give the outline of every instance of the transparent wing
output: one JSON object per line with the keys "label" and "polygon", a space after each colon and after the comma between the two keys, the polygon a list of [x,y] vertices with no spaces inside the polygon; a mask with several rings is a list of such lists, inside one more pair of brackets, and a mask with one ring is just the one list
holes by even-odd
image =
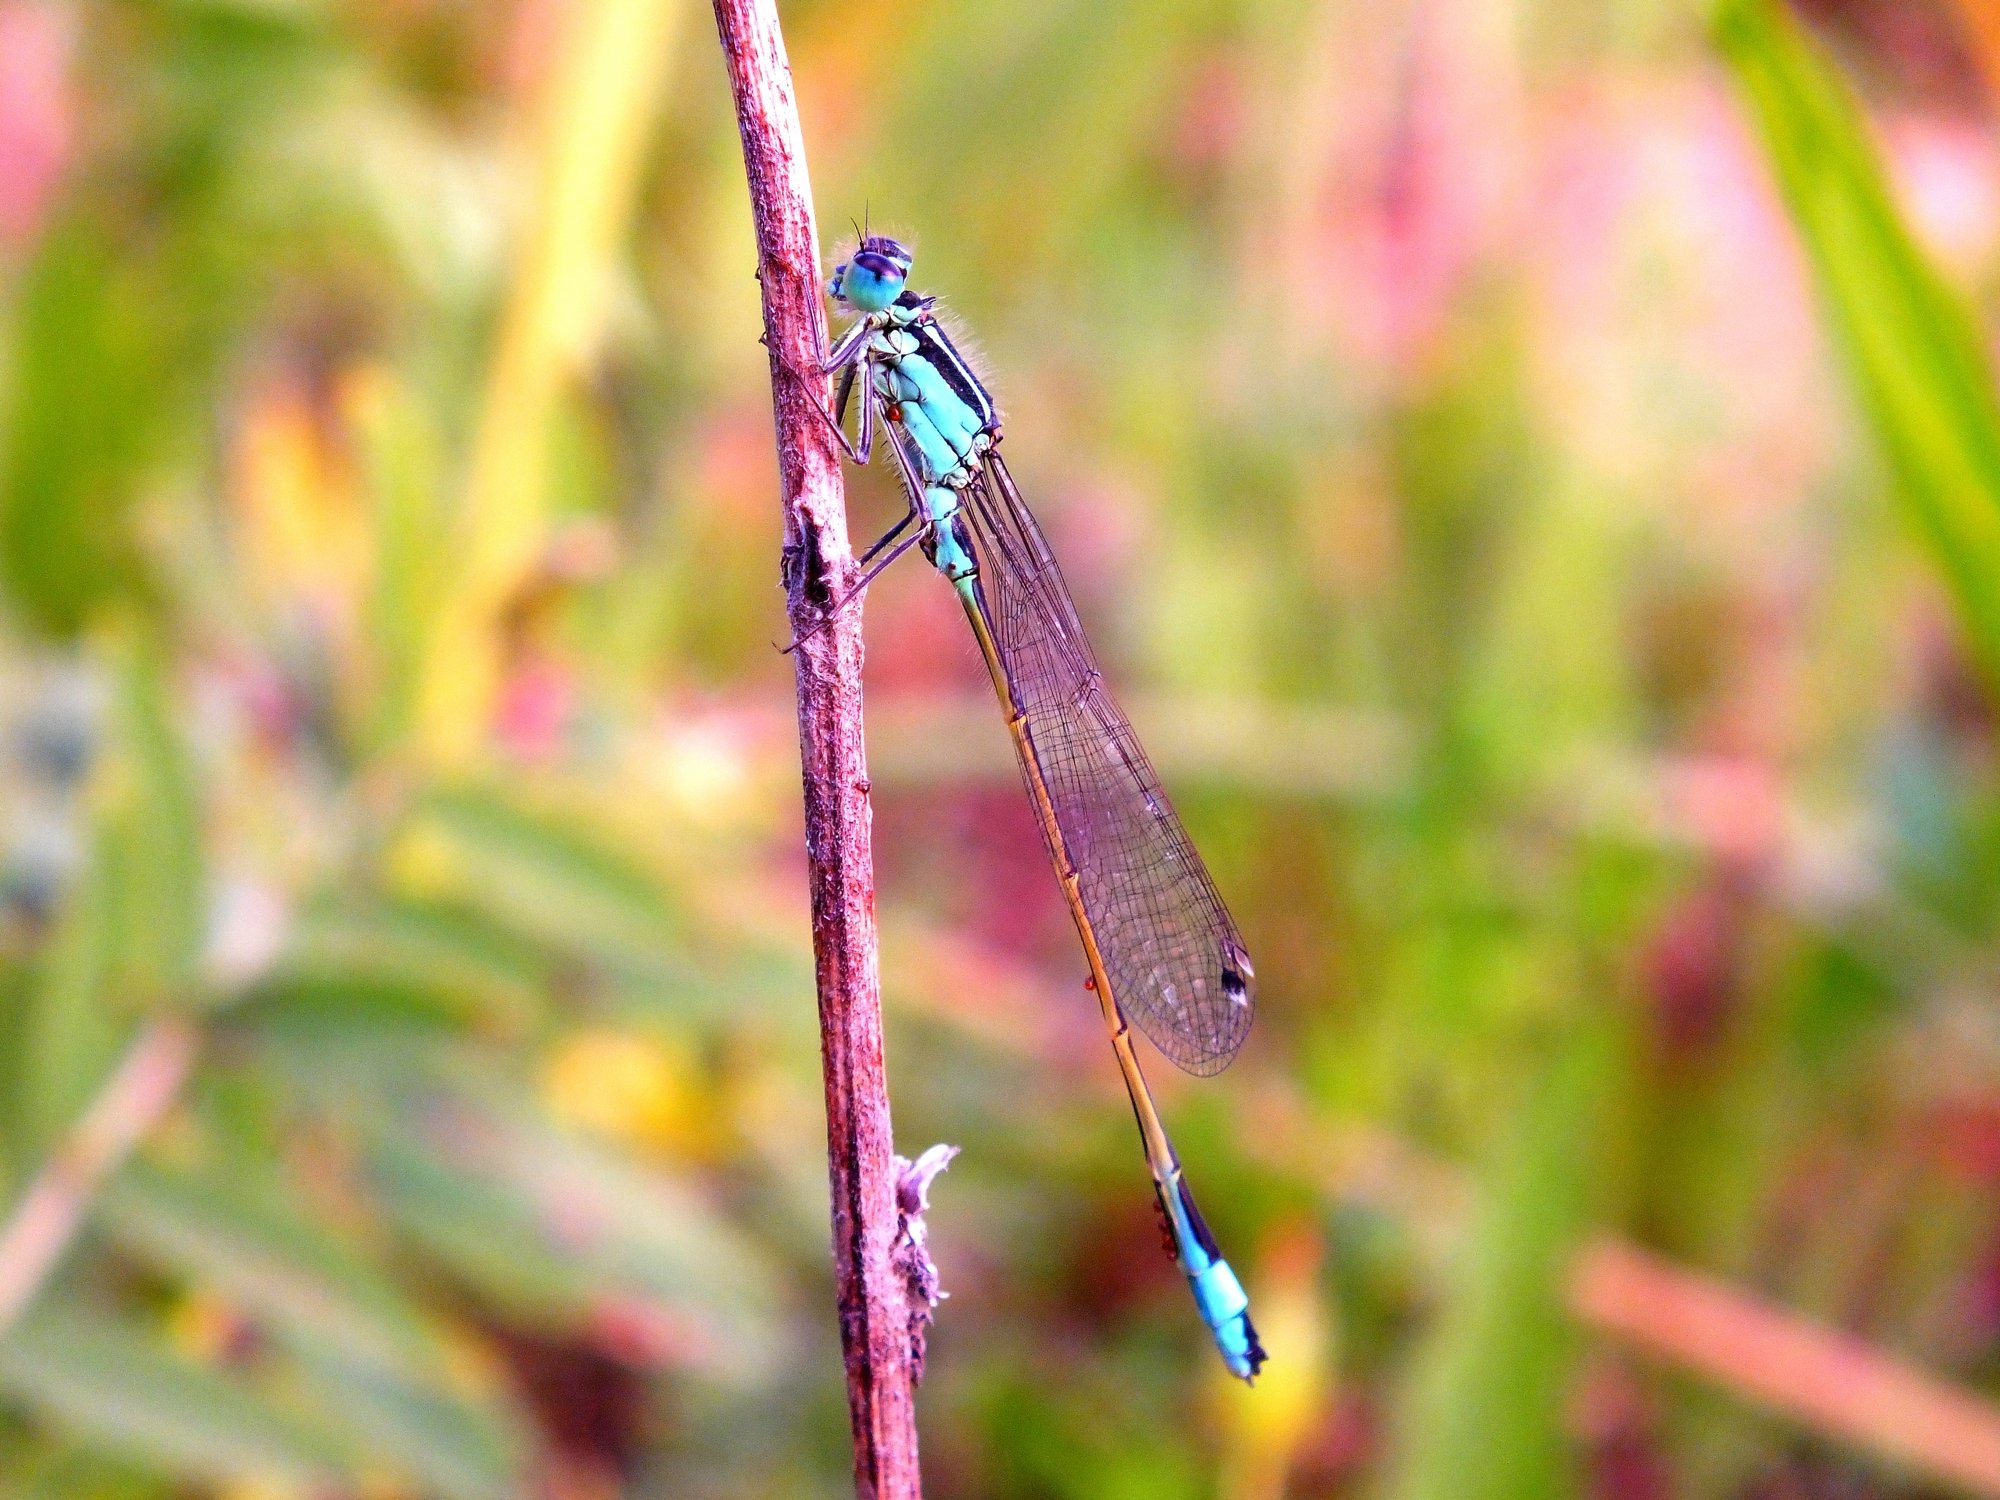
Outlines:
{"label": "transparent wing", "polygon": [[981,600],[1046,786],[1116,998],[1128,1016],[1171,1061],[1193,1074],[1214,1074],[1228,1065],[1247,1037],[1254,1010],[1254,974],[1241,937],[1129,724],[1105,685],[1054,557],[998,454],[988,454],[965,498],[965,512],[978,558]]}

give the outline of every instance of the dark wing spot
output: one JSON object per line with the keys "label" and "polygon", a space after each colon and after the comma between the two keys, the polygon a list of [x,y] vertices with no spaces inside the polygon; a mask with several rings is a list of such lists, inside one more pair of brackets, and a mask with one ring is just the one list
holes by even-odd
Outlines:
{"label": "dark wing spot", "polygon": [[1222,972],[1222,987],[1224,993],[1232,1003],[1240,1006],[1247,1002],[1248,990],[1242,975],[1232,969],[1226,968]]}

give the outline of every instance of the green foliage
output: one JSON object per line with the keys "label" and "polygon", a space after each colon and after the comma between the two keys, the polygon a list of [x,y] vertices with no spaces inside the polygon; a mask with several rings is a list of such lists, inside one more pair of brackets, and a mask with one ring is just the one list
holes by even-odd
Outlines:
{"label": "green foliage", "polygon": [[1989,675],[2000,681],[2000,405],[1984,340],[1959,295],[1930,263],[1901,217],[1858,104],[1823,55],[1775,0],[1725,0],[1714,12],[1717,40],[1736,71],[1808,255],[1864,409],[1895,473],[1916,529],[1951,588],[1969,645]]}
{"label": "green foliage", "polygon": [[1621,1069],[1610,1027],[1601,1020],[1584,1025],[1523,1103],[1514,1139],[1506,1141],[1482,1176],[1487,1185],[1427,1347],[1421,1352],[1413,1395],[1404,1412],[1400,1470],[1389,1493],[1412,1500],[1446,1497],[1563,1496],[1581,1492],[1562,1412],[1578,1341],[1563,1304],[1566,1271],[1594,1214],[1602,1212],[1601,1185],[1608,1167],[1603,1136]]}
{"label": "green foliage", "polygon": [[173,1353],[156,1337],[80,1308],[59,1305],[53,1299],[0,1341],[0,1384],[42,1413],[132,1455],[147,1458],[194,1477],[215,1480],[274,1478],[303,1487],[331,1482],[345,1469],[343,1448],[333,1434],[240,1381]]}
{"label": "green foliage", "polygon": [[[1999,1068],[1989,1041],[2000,823],[1990,702],[1962,658],[2000,670],[2000,433],[1983,340],[2000,248],[1963,215],[1949,279],[1909,223],[1869,115],[1894,59],[1841,7],[1856,89],[1775,0],[1721,0],[1708,33],[1670,8],[1173,4],[787,7],[824,223],[864,211],[918,244],[917,282],[975,325],[1026,484],[1116,684],[1253,945],[1262,1011],[1245,1059],[1218,1081],[1157,1080],[1191,1178],[1263,1322],[1272,1362],[1255,1392],[1229,1385],[1157,1246],[1137,1151],[1007,745],[947,593],[913,563],[869,597],[871,752],[898,1143],[962,1145],[929,1218],[944,1285],[922,1404],[935,1490],[972,1497],[1477,1497],[1930,1493],[1696,1373],[1659,1374],[1573,1320],[1563,1279],[1579,1242],[1622,1235],[1989,1394]],[[194,1018],[201,1061],[0,1343],[0,1492],[46,1500],[827,1496],[851,1482],[827,1256],[823,1119],[769,444],[769,402],[735,133],[700,12],[647,0],[505,7],[133,0],[82,7],[44,42],[73,105],[56,189],[38,200],[0,116],[0,799],[0,1183],[16,1205],[154,1017]],[[1843,360],[1924,550],[1902,548],[1825,380]],[[852,483],[858,536],[900,503],[880,473]],[[576,16],[608,17],[592,67],[562,73]],[[1992,163],[1959,149],[1956,203],[1991,202]],[[1738,79],[1754,133],[1714,98],[1715,47]],[[1919,92],[1898,114],[1965,145]],[[1958,639],[1934,632],[1933,572],[1959,614]]]}

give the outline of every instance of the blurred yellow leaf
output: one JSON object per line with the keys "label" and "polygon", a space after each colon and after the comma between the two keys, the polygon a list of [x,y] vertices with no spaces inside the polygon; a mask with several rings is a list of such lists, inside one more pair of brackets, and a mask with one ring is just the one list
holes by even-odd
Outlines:
{"label": "blurred yellow leaf", "polygon": [[442,896],[461,889],[467,877],[465,862],[451,838],[432,820],[420,820],[404,831],[389,848],[387,870],[391,886],[404,895],[417,898]]}
{"label": "blurred yellow leaf", "polygon": [[543,1068],[541,1088],[551,1113],[563,1121],[641,1150],[685,1153],[709,1134],[702,1123],[707,1113],[700,1095],[695,1062],[687,1049],[631,1032],[596,1028],[562,1040]]}
{"label": "blurred yellow leaf", "polygon": [[1227,1500],[1281,1500],[1295,1456],[1332,1396],[1335,1334],[1318,1286],[1323,1247],[1317,1227],[1302,1221],[1282,1229],[1264,1255],[1262,1273],[1252,1288],[1252,1311],[1269,1358],[1254,1388],[1218,1373],[1219,1399],[1228,1436],[1221,1492]]}
{"label": "blurred yellow leaf", "polygon": [[237,1481],[221,1486],[217,1492],[218,1500],[304,1500],[308,1492],[303,1488],[274,1479],[259,1478]]}
{"label": "blurred yellow leaf", "polygon": [[536,565],[547,531],[546,477],[550,423],[559,395],[598,347],[617,256],[627,231],[658,85],[671,50],[679,8],[660,0],[589,0],[570,9],[547,77],[529,148],[539,163],[537,191],[522,232],[517,266],[469,465],[456,584],[436,624],[419,701],[419,730],[426,753],[439,762],[456,763],[476,747],[489,717],[502,671],[498,628],[509,601]]}
{"label": "blurred yellow leaf", "polygon": [[239,542],[250,584],[266,608],[304,605],[343,639],[351,629],[367,578],[369,559],[368,518],[351,467],[333,438],[326,412],[316,408],[309,391],[295,380],[274,380],[254,395],[244,415],[235,448],[233,496]]}
{"label": "blurred yellow leaf", "polygon": [[212,1292],[197,1288],[186,1292],[175,1301],[168,1318],[166,1329],[170,1343],[181,1353],[201,1363],[213,1363],[223,1359],[242,1334],[243,1324],[235,1310],[223,1299]]}

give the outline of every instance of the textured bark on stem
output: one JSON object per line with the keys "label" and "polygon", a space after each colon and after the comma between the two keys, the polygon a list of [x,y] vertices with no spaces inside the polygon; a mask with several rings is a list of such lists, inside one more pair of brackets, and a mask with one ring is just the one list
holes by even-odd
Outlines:
{"label": "textured bark on stem", "polygon": [[[914,1366],[905,1280],[893,1258],[899,1220],[881,1027],[870,810],[863,738],[859,611],[848,610],[794,652],[805,803],[805,825],[826,1096],[836,1288],[854,1437],[857,1494],[864,1500],[913,1500],[921,1494],[914,1412]],[[778,20],[772,0],[715,0],[714,7],[735,103],[755,224],[766,346],[769,350],[784,526],[784,579],[794,634],[805,636],[855,573],[845,522],[840,453],[824,420],[830,382],[818,369],[825,343],[816,234],[799,117]]]}

